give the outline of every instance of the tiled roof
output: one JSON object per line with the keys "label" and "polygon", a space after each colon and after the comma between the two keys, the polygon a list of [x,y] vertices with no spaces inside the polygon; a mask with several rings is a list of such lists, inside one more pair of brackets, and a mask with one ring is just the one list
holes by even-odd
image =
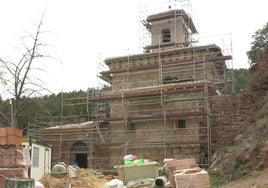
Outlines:
{"label": "tiled roof", "polygon": [[88,121],[90,122],[86,122],[73,124],[59,125],[51,127],[46,128],[45,130],[49,130],[64,129],[70,129],[85,128],[90,128],[94,126],[95,124],[95,122],[93,121]]}

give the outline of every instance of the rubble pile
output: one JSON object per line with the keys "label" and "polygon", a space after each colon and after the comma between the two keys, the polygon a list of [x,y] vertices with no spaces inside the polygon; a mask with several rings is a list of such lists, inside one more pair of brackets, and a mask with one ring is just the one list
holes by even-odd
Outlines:
{"label": "rubble pile", "polygon": [[76,167],[68,166],[66,175],[62,176],[61,175],[53,176],[53,170],[50,174],[46,174],[39,180],[44,186],[44,188],[61,188],[70,186],[76,188],[182,188],[186,187],[197,188],[209,188],[209,177],[206,171],[198,167],[194,159],[183,159],[179,160],[175,159],[167,159],[163,161],[164,165],[161,167],[157,162],[144,159],[129,155],[125,157],[124,165],[116,165],[115,168],[117,170],[118,176],[108,175],[104,176],[102,173],[89,169],[83,169]]}
{"label": "rubble pile", "polygon": [[66,177],[58,178],[54,177],[50,174],[46,174],[39,180],[44,186],[44,188],[51,188],[51,186],[54,188],[58,188],[67,187],[70,185],[75,188],[103,188],[105,184],[107,181],[102,173],[97,172],[91,169],[86,169],[78,168],[77,166],[76,177],[71,177],[68,175],[64,176]]}

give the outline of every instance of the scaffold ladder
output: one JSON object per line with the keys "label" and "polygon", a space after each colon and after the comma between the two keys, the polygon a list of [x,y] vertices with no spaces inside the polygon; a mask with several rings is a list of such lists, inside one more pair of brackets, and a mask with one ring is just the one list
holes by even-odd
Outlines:
{"label": "scaffold ladder", "polygon": [[124,156],[128,154],[127,153],[128,147],[127,148],[128,143],[125,144],[125,145],[122,153],[119,160],[118,165],[122,164],[124,159]]}
{"label": "scaffold ladder", "polygon": [[98,133],[99,137],[101,141],[101,143],[104,143],[104,138],[101,131],[99,127],[99,123],[96,123],[95,127],[96,125],[96,129]]}

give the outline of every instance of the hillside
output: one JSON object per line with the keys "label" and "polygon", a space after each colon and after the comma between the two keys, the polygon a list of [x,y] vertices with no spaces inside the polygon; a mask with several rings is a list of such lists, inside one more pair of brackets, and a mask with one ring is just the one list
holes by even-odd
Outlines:
{"label": "hillside", "polygon": [[243,92],[252,95],[254,104],[252,104],[256,109],[254,116],[249,118],[250,120],[245,128],[244,126],[238,131],[235,139],[232,144],[218,150],[214,153],[212,165],[209,171],[210,171],[212,183],[215,187],[221,186],[226,188],[231,187],[268,187],[268,114],[268,48],[267,48],[257,69],[254,73],[247,87]]}

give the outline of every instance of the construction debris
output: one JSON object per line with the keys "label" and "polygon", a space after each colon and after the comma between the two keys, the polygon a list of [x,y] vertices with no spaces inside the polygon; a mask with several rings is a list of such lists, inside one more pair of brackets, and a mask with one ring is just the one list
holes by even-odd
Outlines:
{"label": "construction debris", "polygon": [[50,187],[56,188],[60,188],[70,186],[77,188],[103,188],[108,181],[105,179],[103,174],[95,171],[91,169],[84,169],[77,167],[76,169],[77,177],[72,177],[72,173],[70,178],[70,176],[69,172],[65,177],[59,178],[57,178],[50,175],[52,174],[46,174],[39,180],[44,186],[44,188],[52,188]]}
{"label": "construction debris", "polygon": [[130,181],[136,180],[142,178],[150,178],[154,179],[158,177],[159,165],[157,162],[144,162],[146,163],[137,164],[119,165],[115,166],[116,169],[119,176],[119,179],[123,181],[125,185]]}
{"label": "construction debris", "polygon": [[[165,159],[162,169],[157,162],[148,162],[145,159],[143,163],[132,163],[138,159],[135,155],[128,155],[124,157],[125,162],[123,163],[126,165],[119,165],[115,166],[120,179],[126,186],[126,188],[149,188],[153,187],[162,188],[182,188],[186,187],[197,188],[210,188],[208,172],[207,172],[199,167],[198,166],[193,158],[187,159]],[[114,186],[119,188],[122,185],[113,184],[110,188]]]}
{"label": "construction debris", "polygon": [[209,178],[208,173],[204,170],[198,167],[197,163],[196,165],[195,159],[183,159],[179,160],[175,159],[171,159],[166,161],[164,166],[165,168],[168,179],[170,181],[171,185],[172,188],[182,188],[186,187],[197,188],[208,188],[210,187],[209,182]]}
{"label": "construction debris", "polygon": [[176,170],[180,170],[187,169],[196,168],[197,166],[195,159],[180,159],[182,160],[174,159],[165,159],[164,162],[164,169],[166,172],[166,174],[172,186],[172,187],[176,187],[175,179],[174,174]]}
{"label": "construction debris", "polygon": [[110,182],[105,183],[105,188],[124,188],[124,185],[122,181],[117,179],[113,179],[109,181]]}
{"label": "construction debris", "polygon": [[183,188],[187,187],[196,188],[208,188],[210,187],[209,182],[209,177],[207,172],[206,171],[199,168],[195,168],[197,169],[188,169],[177,171],[175,172],[174,176],[175,178],[176,188]]}
{"label": "construction debris", "polygon": [[[122,165],[114,166],[117,170],[119,177],[127,188],[162,188],[183,188],[187,187],[196,188],[209,188],[209,178],[208,173],[204,170],[198,167],[194,159],[165,159],[163,167],[159,168],[158,162],[147,162],[135,164],[131,163],[127,163],[127,165]],[[127,160],[133,159],[133,161],[137,160],[136,157],[132,158],[132,156],[127,156]],[[116,186],[114,185],[110,187]],[[122,185],[118,186],[118,188]]]}
{"label": "construction debris", "polygon": [[151,186],[155,184],[154,183],[155,179],[151,178],[138,178],[140,179],[130,181],[128,182],[126,187],[129,188],[136,188],[149,187],[153,187]]}

